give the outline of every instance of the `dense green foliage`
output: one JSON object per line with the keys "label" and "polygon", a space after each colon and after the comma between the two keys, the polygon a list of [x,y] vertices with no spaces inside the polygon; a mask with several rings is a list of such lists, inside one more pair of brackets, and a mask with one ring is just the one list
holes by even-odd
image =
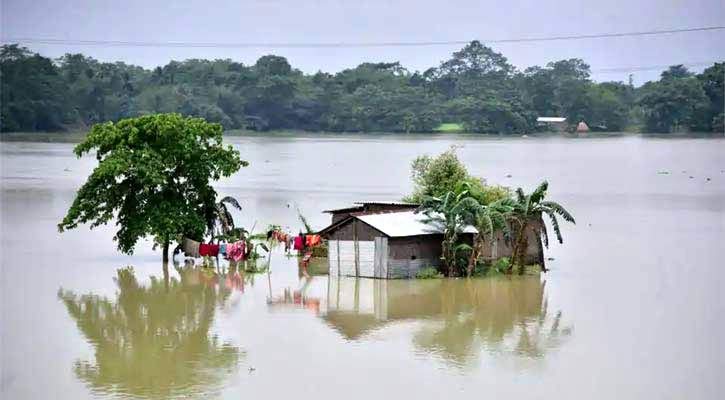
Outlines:
{"label": "dense green foliage", "polygon": [[[512,255],[506,271],[511,274],[518,265],[521,274],[525,270],[524,263],[528,232],[534,229],[544,246],[548,247],[548,232],[542,216],[547,215],[559,243],[563,242],[558,217],[575,224],[573,216],[560,204],[546,199],[548,184],[545,180],[528,196],[520,187],[513,193],[506,187],[485,185],[485,180],[471,176],[453,148],[435,157],[422,156],[415,159],[412,164],[412,177],[415,191],[406,200],[420,203],[420,210],[426,217],[423,221],[443,233],[442,250],[443,269],[447,276],[474,275],[478,269],[487,243],[492,247],[497,234],[502,233],[504,238],[512,244]],[[461,238],[467,227],[474,227],[478,233],[473,235],[473,240],[467,243]],[[541,270],[546,271],[545,265],[541,265]]]}
{"label": "dense green foliage", "polygon": [[647,131],[668,132],[679,130],[723,131],[723,63],[716,64],[699,75],[692,75],[680,66],[664,72],[660,81],[647,83],[641,88],[618,82],[595,83],[590,78],[590,67],[580,59],[563,60],[517,71],[504,56],[474,40],[436,67],[420,72],[410,72],[398,63],[367,63],[332,74],[326,73],[304,74],[290,65],[285,58],[272,55],[262,57],[252,66],[228,60],[185,60],[149,70],[119,62],[104,63],[79,54],[68,54],[56,60],[48,59],[16,45],[4,45],[0,54],[1,103],[0,128],[4,131],[49,131],[81,128],[97,123],[150,114],[174,112],[199,117],[222,124],[225,129],[298,129],[318,131],[391,132],[431,132],[440,127],[471,132],[511,134],[531,132],[545,128],[536,124],[537,116],[565,116],[572,124],[584,119],[592,127],[614,131],[641,124]]}
{"label": "dense green foliage", "polygon": [[79,157],[94,150],[99,164],[78,191],[75,199],[66,216],[58,226],[60,231],[74,228],[83,223],[90,223],[91,228],[107,223],[114,219],[119,229],[114,238],[118,243],[119,251],[131,253],[139,239],[148,236],[154,237],[156,243],[163,246],[165,260],[168,256],[168,243],[180,235],[200,240],[219,215],[217,211],[216,192],[209,182],[230,175],[246,164],[231,146],[222,146],[222,126],[208,123],[201,118],[183,117],[178,114],[161,114],[121,120],[117,123],[110,122],[94,125],[89,134],[73,151]]}
{"label": "dense green foliage", "polygon": [[419,156],[412,162],[411,171],[411,176],[414,186],[413,193],[404,199],[412,203],[421,203],[427,197],[441,197],[450,192],[457,192],[462,184],[466,185],[467,196],[473,197],[484,205],[510,196],[510,190],[506,187],[495,185],[488,185],[484,179],[470,175],[466,167],[459,159],[456,153],[457,148],[453,147],[435,157],[427,155]]}

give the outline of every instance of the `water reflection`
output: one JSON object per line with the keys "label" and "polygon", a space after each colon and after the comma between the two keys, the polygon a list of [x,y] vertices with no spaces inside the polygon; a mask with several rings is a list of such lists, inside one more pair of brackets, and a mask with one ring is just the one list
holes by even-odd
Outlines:
{"label": "water reflection", "polygon": [[234,275],[234,271],[223,275],[208,270],[188,267],[176,269],[180,278],[169,278],[167,273],[162,280],[152,277],[149,286],[139,284],[131,267],[120,269],[114,279],[118,289],[115,301],[92,294],[81,295],[60,288],[58,295],[81,332],[94,348],[95,361],[77,361],[73,368],[76,376],[93,390],[125,396],[149,398],[164,398],[214,393],[229,374],[234,372],[243,353],[238,349],[209,334],[217,306],[223,304],[233,292],[243,286],[244,279]]}
{"label": "water reflection", "polygon": [[418,322],[419,327],[413,332],[413,342],[416,348],[427,354],[431,354],[453,363],[463,365],[472,363],[483,350],[492,354],[507,353],[526,358],[541,358],[550,350],[559,346],[565,338],[571,334],[571,327],[563,324],[561,311],[550,313],[545,292],[545,282],[534,276],[526,277],[507,277],[496,279],[452,280],[448,279],[424,281],[396,281],[336,277],[329,280],[327,299],[327,311],[323,316],[325,321],[349,340],[359,340],[369,333],[388,324],[399,321]]}

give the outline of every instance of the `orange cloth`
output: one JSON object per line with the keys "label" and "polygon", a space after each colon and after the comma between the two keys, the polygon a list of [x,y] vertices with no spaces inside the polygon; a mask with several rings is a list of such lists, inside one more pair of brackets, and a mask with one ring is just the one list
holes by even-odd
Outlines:
{"label": "orange cloth", "polygon": [[321,242],[321,238],[320,235],[307,235],[306,238],[306,247],[314,247],[318,246]]}

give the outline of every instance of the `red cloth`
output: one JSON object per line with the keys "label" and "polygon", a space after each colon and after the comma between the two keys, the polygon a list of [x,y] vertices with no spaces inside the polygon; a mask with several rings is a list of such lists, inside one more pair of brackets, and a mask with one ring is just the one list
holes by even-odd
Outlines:
{"label": "red cloth", "polygon": [[218,255],[220,246],[215,244],[206,244],[202,243],[199,247],[199,252],[200,256],[208,256],[215,257]]}
{"label": "red cloth", "polygon": [[296,236],[294,239],[294,247],[292,247],[296,250],[303,250],[304,246],[303,237],[301,236]]}

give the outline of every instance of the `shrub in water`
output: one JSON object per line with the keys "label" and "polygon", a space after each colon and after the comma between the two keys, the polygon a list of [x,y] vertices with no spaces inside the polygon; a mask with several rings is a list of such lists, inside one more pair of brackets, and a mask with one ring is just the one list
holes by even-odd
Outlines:
{"label": "shrub in water", "polygon": [[444,276],[438,272],[437,268],[433,267],[426,267],[419,270],[416,274],[416,279],[428,279],[441,278]]}

